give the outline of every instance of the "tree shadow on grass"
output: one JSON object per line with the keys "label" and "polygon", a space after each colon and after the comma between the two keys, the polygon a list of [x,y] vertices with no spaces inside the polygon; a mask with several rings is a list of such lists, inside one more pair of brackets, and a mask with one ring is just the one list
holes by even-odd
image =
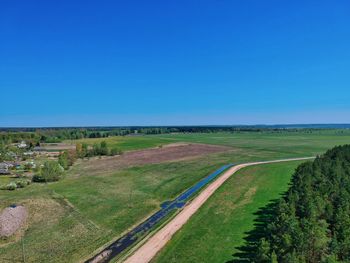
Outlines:
{"label": "tree shadow on grass", "polygon": [[244,246],[236,247],[237,252],[232,255],[233,259],[225,263],[241,263],[254,262],[254,258],[257,253],[259,241],[262,237],[266,237],[268,233],[267,230],[267,226],[273,219],[276,215],[276,208],[278,204],[279,199],[275,199],[270,201],[265,207],[261,207],[256,213],[254,213],[257,217],[254,221],[254,229],[248,232],[245,232],[246,237],[244,238],[245,242]]}

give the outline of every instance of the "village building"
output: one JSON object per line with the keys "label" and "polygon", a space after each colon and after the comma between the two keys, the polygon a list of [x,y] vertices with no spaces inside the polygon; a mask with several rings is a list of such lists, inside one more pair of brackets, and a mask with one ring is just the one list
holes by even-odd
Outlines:
{"label": "village building", "polygon": [[27,148],[27,145],[25,141],[22,141],[16,146],[21,149]]}
{"label": "village building", "polygon": [[1,162],[0,165],[0,175],[1,175],[9,174],[10,173],[9,168],[11,167],[7,164],[9,163],[3,162]]}
{"label": "village building", "polygon": [[25,156],[33,156],[34,154],[35,153],[31,151],[28,151],[23,153]]}
{"label": "village building", "polygon": [[33,149],[34,152],[41,152],[45,150],[43,148],[39,146],[35,146]]}

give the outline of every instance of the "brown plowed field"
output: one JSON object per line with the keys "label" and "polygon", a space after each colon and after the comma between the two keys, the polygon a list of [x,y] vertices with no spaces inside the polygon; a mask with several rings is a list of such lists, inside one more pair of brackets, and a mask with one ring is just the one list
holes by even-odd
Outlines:
{"label": "brown plowed field", "polygon": [[89,160],[85,160],[81,162],[81,166],[78,173],[82,175],[85,173],[92,174],[105,173],[128,167],[147,164],[150,164],[190,159],[209,154],[222,152],[232,150],[231,147],[203,144],[175,144],[173,145],[169,145],[165,147],[133,151],[126,152],[120,156],[97,158],[93,158]]}

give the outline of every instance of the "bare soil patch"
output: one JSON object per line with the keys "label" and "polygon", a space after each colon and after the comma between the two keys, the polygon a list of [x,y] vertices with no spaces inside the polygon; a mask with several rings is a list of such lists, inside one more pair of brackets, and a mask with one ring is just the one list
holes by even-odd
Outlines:
{"label": "bare soil patch", "polygon": [[176,144],[168,145],[164,147],[132,151],[126,152],[120,156],[97,158],[82,161],[79,171],[80,174],[88,173],[89,174],[104,173],[117,170],[123,168],[140,165],[158,163],[188,159],[192,159],[200,156],[232,150],[231,147],[203,144],[190,144],[178,143]]}
{"label": "bare soil patch", "polygon": [[18,206],[14,207],[8,207],[4,209],[0,215],[0,237],[9,237],[15,233],[25,222],[27,217],[27,212],[25,207],[23,206]]}
{"label": "bare soil patch", "polygon": [[62,143],[43,143],[42,142],[41,147],[43,150],[51,151],[55,151],[66,150],[75,149],[75,145],[74,144]]}

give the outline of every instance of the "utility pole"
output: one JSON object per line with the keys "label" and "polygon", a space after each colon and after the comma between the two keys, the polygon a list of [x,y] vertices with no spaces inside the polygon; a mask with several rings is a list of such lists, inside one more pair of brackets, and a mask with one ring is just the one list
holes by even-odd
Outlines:
{"label": "utility pole", "polygon": [[132,188],[130,189],[129,200],[129,208],[133,207],[132,206]]}
{"label": "utility pole", "polygon": [[22,257],[23,263],[26,263],[25,251],[24,244],[24,237],[23,235],[21,239],[22,241]]}

